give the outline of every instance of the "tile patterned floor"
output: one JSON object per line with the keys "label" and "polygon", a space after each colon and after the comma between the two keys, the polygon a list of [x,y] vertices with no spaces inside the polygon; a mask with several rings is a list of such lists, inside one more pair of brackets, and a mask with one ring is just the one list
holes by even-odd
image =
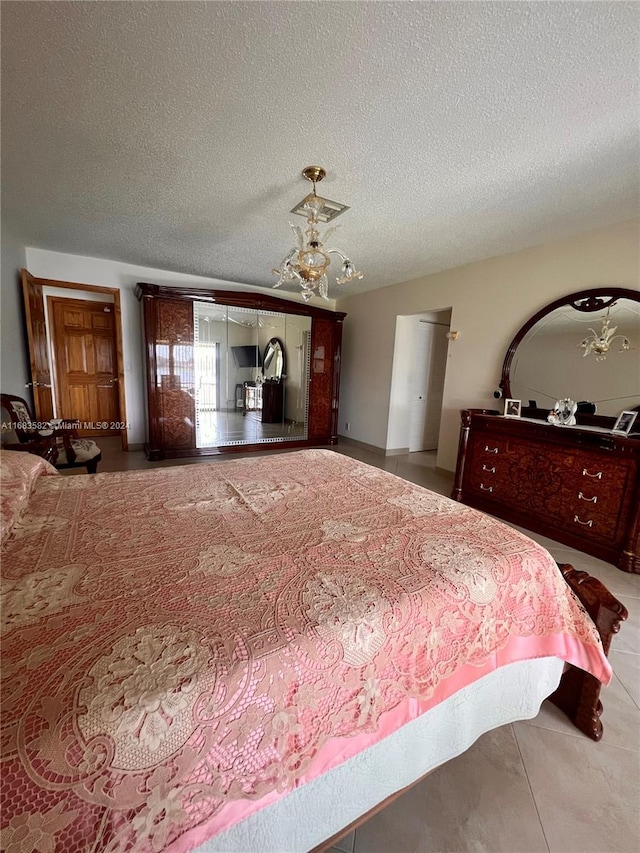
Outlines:
{"label": "tile patterned floor", "polygon": [[[629,575],[604,562],[546,538],[523,531],[544,545],[558,561],[570,563],[599,578],[628,608],[630,617],[614,640],[611,659],[615,674],[612,684],[603,691],[604,740],[596,744],[577,731],[553,705],[544,703],[536,719],[509,725],[483,735],[467,752],[441,767],[334,847],[341,853],[523,853],[635,853],[640,849],[640,575]],[[347,444],[334,449],[440,493],[450,495],[453,475],[435,469],[434,452],[385,457]],[[103,439],[101,471],[165,466],[174,462],[149,463],[141,451],[119,452],[119,439]],[[194,464],[193,460],[182,460],[180,464]]]}

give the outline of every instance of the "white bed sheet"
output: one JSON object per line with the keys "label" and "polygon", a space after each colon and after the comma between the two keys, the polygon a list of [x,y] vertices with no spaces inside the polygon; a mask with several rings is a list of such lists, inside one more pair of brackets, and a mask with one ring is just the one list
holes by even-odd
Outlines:
{"label": "white bed sheet", "polygon": [[467,749],[485,732],[514,721],[536,717],[542,701],[557,688],[565,663],[554,656],[506,665],[483,677],[392,734],[327,773],[299,788],[277,802],[244,820],[199,847],[197,853],[305,853],[337,833],[388,797]]}

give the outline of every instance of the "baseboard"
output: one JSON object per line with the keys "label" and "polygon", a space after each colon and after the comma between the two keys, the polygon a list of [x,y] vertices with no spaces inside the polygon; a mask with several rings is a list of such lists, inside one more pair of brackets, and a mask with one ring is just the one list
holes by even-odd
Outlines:
{"label": "baseboard", "polygon": [[357,447],[368,451],[378,455],[384,456],[385,452],[384,448],[381,448],[374,445],[363,442],[342,435],[338,435],[338,444]]}
{"label": "baseboard", "polygon": [[380,456],[390,456],[403,455],[409,453],[409,448],[386,449],[350,438],[343,435],[338,435],[339,444],[357,447],[363,449]]}
{"label": "baseboard", "polygon": [[454,476],[456,471],[444,468],[443,468],[439,466],[435,466],[434,470],[437,474],[438,473],[445,475]]}

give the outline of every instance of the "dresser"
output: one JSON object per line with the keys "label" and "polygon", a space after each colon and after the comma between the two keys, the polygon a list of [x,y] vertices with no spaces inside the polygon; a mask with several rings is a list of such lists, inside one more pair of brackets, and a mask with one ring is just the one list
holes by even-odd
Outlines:
{"label": "dresser", "polygon": [[614,564],[624,571],[640,573],[640,439],[615,434],[606,429],[586,426],[558,426],[527,418],[508,418],[482,410],[463,410],[456,474],[452,498]]}

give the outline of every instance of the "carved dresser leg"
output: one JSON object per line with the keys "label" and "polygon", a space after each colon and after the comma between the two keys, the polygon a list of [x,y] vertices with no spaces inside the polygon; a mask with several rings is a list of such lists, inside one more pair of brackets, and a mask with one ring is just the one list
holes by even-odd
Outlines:
{"label": "carved dresser leg", "polygon": [[[601,684],[595,677],[570,664],[562,677],[558,689],[548,698],[565,713],[578,729],[594,740],[600,740],[604,731],[600,718],[603,708],[599,697]],[[628,610],[607,589],[602,583],[585,572],[579,571],[567,564],[558,564],[566,581],[579,599],[596,626],[601,638],[605,654],[609,652],[612,636],[619,631],[621,622],[628,618]]]}

